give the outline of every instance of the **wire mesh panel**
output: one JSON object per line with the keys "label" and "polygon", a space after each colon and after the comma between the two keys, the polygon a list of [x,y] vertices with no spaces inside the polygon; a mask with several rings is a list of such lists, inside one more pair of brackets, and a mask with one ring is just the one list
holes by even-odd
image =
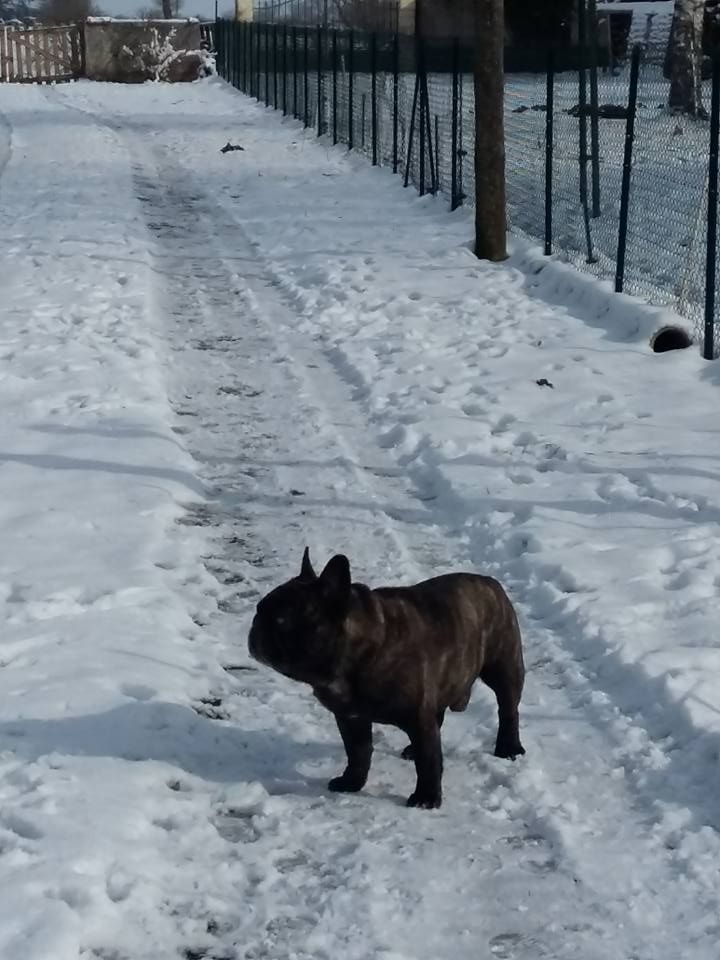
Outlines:
{"label": "wire mesh panel", "polygon": [[[690,317],[700,334],[705,306],[710,126],[704,109],[681,113],[669,110],[670,86],[666,66],[669,22],[650,14],[638,20],[633,12],[604,20],[590,43],[549,50],[546,46],[506,50],[505,113],[507,208],[509,227],[598,277],[624,283],[624,290]],[[453,210],[465,197],[474,202],[475,121],[472,48],[465,39],[448,37],[419,37],[390,30],[335,27],[321,4],[274,4],[271,21],[241,24],[220,20],[217,25],[218,69],[223,77],[258,100],[300,120],[308,130],[365,155],[373,163],[390,167],[422,193],[437,193],[447,197]],[[631,58],[634,42],[642,44],[635,110],[631,110]],[[706,106],[710,103],[709,74],[698,87]]]}
{"label": "wire mesh panel", "polygon": [[670,113],[667,108],[669,82],[664,77],[661,65],[651,51],[641,68],[628,233],[628,263],[625,289],[659,304],[667,305],[693,320],[699,327],[703,310],[705,275],[709,125],[706,119]]}
{"label": "wire mesh panel", "polygon": [[[546,78],[544,74],[507,74],[505,85],[506,172],[507,182],[508,223],[511,228],[522,232],[530,237],[539,237],[543,235],[544,222],[545,137],[546,133]],[[468,139],[468,143],[473,144],[474,132]],[[471,95],[467,102],[474,103]],[[472,78],[467,79],[472,85]]]}

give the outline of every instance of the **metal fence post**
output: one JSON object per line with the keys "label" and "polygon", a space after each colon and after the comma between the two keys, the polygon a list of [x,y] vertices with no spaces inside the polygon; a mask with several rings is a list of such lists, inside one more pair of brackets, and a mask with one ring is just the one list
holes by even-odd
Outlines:
{"label": "metal fence post", "polygon": [[396,28],[393,38],[393,144],[392,148],[393,152],[393,173],[397,174],[398,170],[398,141],[399,113],[398,109],[399,103],[399,34]]}
{"label": "metal fence post", "polygon": [[371,126],[372,148],[372,165],[376,166],[378,162],[377,137],[377,60],[377,33],[373,32],[370,38],[371,80]]}
{"label": "metal fence post", "polygon": [[422,197],[425,192],[425,156],[426,134],[426,119],[425,100],[426,90],[424,70],[424,48],[422,37],[418,35],[417,40],[417,50],[418,48],[417,61],[418,76],[420,84],[419,95],[420,128],[419,131],[419,193]]}
{"label": "metal fence post", "polygon": [[718,175],[718,154],[720,135],[720,55],[716,52],[713,57],[712,80],[711,113],[708,184],[707,240],[706,259],[706,275],[703,358],[710,360],[714,358],[714,326],[717,252]]}
{"label": "metal fence post", "polygon": [[553,159],[554,137],[554,97],[555,75],[555,60],[554,51],[551,47],[548,54],[546,93],[545,169],[545,208],[544,253],[549,256],[552,252],[552,215],[553,193]]}
{"label": "metal fence post", "polygon": [[273,24],[272,28],[273,40],[273,105],[274,109],[278,109],[278,52],[277,48],[278,26],[277,24]]}
{"label": "metal fence post", "polygon": [[283,116],[287,116],[287,39],[288,41],[287,25],[283,23],[282,38],[282,62],[283,84]]}
{"label": "metal fence post", "polygon": [[217,54],[217,71],[219,76],[224,79],[224,43],[223,22],[216,17],[215,24],[215,42]]}
{"label": "metal fence post", "polygon": [[597,218],[601,216],[600,199],[600,161],[599,128],[598,69],[597,5],[595,0],[587,0],[587,14],[590,24],[589,34],[590,70],[590,96],[591,172],[592,210],[592,217]]}
{"label": "metal fence post", "polygon": [[241,83],[241,51],[240,47],[241,37],[241,24],[237,22],[233,22],[233,59],[234,63],[233,78],[233,85],[236,89],[240,89]]}
{"label": "metal fence post", "polygon": [[338,141],[337,126],[337,59],[337,29],[333,29],[332,36],[332,66],[333,102],[332,128],[333,130],[333,144],[336,145]]}
{"label": "metal fence post", "polygon": [[452,57],[452,69],[453,73],[452,86],[452,117],[451,140],[451,210],[455,210],[460,204],[458,196],[458,176],[459,154],[458,136],[459,120],[459,84],[461,79],[459,69],[459,39],[455,38],[453,42]]}
{"label": "metal fence post", "polygon": [[297,82],[298,78],[297,59],[297,27],[293,25],[292,30],[293,52],[293,115],[295,119],[298,119],[298,86]]}
{"label": "metal fence post", "polygon": [[587,263],[596,262],[593,254],[588,197],[588,183],[587,166],[589,158],[588,150],[587,109],[587,81],[586,70],[587,48],[586,5],[587,0],[578,0],[578,46],[580,57],[578,73],[579,117],[579,185],[580,199],[583,215],[587,253]]}
{"label": "metal fence post", "polygon": [[255,96],[258,102],[261,100],[261,52],[262,30],[261,24],[257,24],[255,31],[257,44],[256,55],[256,65],[257,75]]}
{"label": "metal fence post", "polygon": [[348,149],[352,151],[354,143],[353,131],[354,109],[354,32],[351,28],[348,35],[348,137]]}
{"label": "metal fence post", "polygon": [[243,22],[242,27],[242,42],[241,46],[243,63],[242,66],[242,89],[244,93],[247,93],[248,83],[248,68],[249,64],[248,52],[249,22]]}
{"label": "metal fence post", "polygon": [[637,99],[637,94],[641,48],[637,44],[632,51],[629,95],[627,112],[620,211],[615,283],[615,292],[623,292],[625,265],[628,221],[634,133]]}
{"label": "metal fence post", "polygon": [[322,43],[322,26],[318,23],[316,34],[316,40],[317,48],[316,52],[317,62],[317,137],[323,135],[323,117],[322,104],[323,82],[322,59],[323,44]]}
{"label": "metal fence post", "polygon": [[218,67],[219,72],[221,77],[226,80],[228,79],[228,48],[227,23],[223,20],[218,21],[219,33],[219,48],[220,53]]}
{"label": "metal fence post", "polygon": [[304,66],[303,97],[304,101],[303,108],[303,112],[304,126],[306,129],[309,125],[309,28],[306,26],[303,31],[304,35]]}
{"label": "metal fence post", "polygon": [[271,27],[269,23],[265,24],[264,38],[265,48],[264,52],[265,80],[265,105],[267,108],[270,104],[270,35]]}
{"label": "metal fence post", "polygon": [[247,27],[247,60],[248,64],[247,85],[246,92],[250,95],[252,95],[254,62],[253,53],[254,53],[253,46],[254,35],[253,32],[253,22],[248,22]]}

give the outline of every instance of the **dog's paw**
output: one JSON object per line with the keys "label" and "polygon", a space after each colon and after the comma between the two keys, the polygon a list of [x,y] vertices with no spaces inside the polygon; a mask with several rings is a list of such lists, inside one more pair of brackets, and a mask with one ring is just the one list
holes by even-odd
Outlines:
{"label": "dog's paw", "polygon": [[403,760],[414,761],[415,757],[414,749],[412,744],[408,744],[403,750],[400,755]]}
{"label": "dog's paw", "polygon": [[416,790],[408,799],[406,803],[407,807],[416,807],[424,809],[436,809],[441,807],[442,798],[440,794],[422,793]]}
{"label": "dog's paw", "polygon": [[525,750],[518,740],[516,743],[506,744],[498,742],[495,748],[494,755],[499,758],[514,760],[519,756],[525,754]]}
{"label": "dog's paw", "polygon": [[365,784],[365,780],[350,776],[343,774],[328,781],[328,789],[333,792],[357,792],[361,790]]}

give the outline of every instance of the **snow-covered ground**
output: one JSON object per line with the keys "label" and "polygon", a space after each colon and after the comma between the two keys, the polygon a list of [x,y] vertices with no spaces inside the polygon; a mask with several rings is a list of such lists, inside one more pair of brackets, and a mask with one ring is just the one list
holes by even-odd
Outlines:
{"label": "snow-covered ground", "polygon": [[[718,363],[704,364],[695,349],[655,356],[647,340],[664,318],[521,246],[501,267],[478,263],[469,249],[471,218],[400,187],[400,180],[321,142],[214,80],[183,87],[0,87],[0,317],[2,605],[4,628],[0,642],[0,957],[4,960],[152,960],[172,957],[261,960],[478,960],[710,960],[720,937],[720,649],[715,622],[720,570]],[[490,572],[506,583],[520,614],[529,674],[520,719],[527,755],[513,764],[493,758],[494,703],[478,684],[469,710],[445,722],[445,801],[437,813],[404,808],[414,773],[398,756],[404,737],[381,728],[368,788],[354,797],[328,794],[325,781],[342,767],[343,753],[332,719],[303,689],[249,661],[245,638],[257,597],[295,572],[306,542],[319,564],[335,550],[349,553],[356,577],[374,584],[410,581],[458,567]],[[246,149],[220,154],[227,140]]]}

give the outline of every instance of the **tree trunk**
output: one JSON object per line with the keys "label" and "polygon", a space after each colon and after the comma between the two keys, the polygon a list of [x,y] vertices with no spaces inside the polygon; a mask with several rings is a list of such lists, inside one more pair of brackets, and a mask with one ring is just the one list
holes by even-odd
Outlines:
{"label": "tree trunk", "polygon": [[673,19],[668,52],[670,82],[669,106],[671,110],[698,116],[706,116],[702,103],[702,46],[705,0],[675,0]]}
{"label": "tree trunk", "polygon": [[475,101],[475,195],[476,207],[475,230],[475,252],[477,257],[499,262],[507,257],[504,119],[504,0],[476,0],[474,85]]}
{"label": "tree trunk", "polygon": [[164,19],[173,19],[172,0],[162,0],[162,10]]}

